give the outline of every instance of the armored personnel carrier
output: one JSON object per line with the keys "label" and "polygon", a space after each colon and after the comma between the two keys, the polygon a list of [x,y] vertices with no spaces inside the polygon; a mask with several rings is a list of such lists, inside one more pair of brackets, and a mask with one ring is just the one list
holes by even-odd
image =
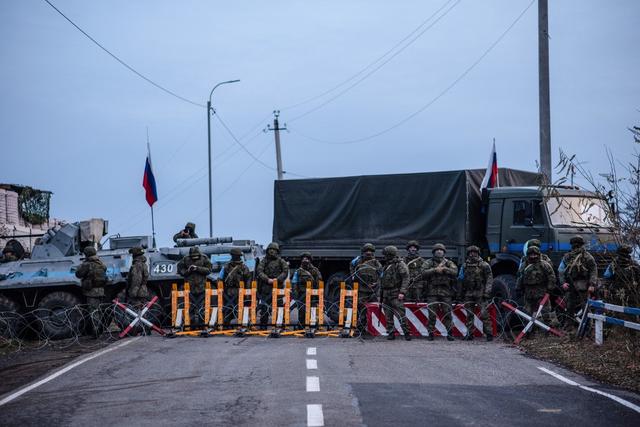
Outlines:
{"label": "armored personnel carrier", "polygon": [[189,251],[191,246],[198,246],[201,252],[210,257],[213,267],[210,280],[215,282],[223,265],[231,259],[230,249],[236,247],[243,251],[245,263],[253,272],[264,250],[252,240],[235,240],[229,237],[178,239],[177,247],[151,248],[151,236],[114,236],[107,239],[108,249],[102,249],[99,242],[108,233],[108,222],[99,218],[58,226],[49,230],[33,248],[30,258],[0,264],[0,333],[18,335],[25,321],[42,329],[43,335],[54,339],[72,336],[80,331],[84,322],[82,311],[72,309],[84,303],[80,281],[75,275],[75,271],[82,261],[84,248],[89,245],[98,246],[98,255],[107,266],[108,283],[105,289],[109,301],[125,288],[127,274],[133,260],[128,251],[133,246],[145,246],[150,271],[148,288],[159,297],[159,303],[164,313],[169,313],[172,283],[183,283],[183,278],[177,274],[177,264]]}

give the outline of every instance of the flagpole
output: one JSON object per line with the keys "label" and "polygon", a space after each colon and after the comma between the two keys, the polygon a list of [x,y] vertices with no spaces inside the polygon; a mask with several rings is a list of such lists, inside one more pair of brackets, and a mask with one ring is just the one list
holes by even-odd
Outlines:
{"label": "flagpole", "polygon": [[[155,227],[154,216],[153,203],[150,207],[151,210],[152,240],[153,247],[155,250],[156,246],[156,238]],[[151,164],[150,144],[149,140],[149,136],[148,125],[146,129],[147,137],[147,143],[148,153],[149,163]]]}

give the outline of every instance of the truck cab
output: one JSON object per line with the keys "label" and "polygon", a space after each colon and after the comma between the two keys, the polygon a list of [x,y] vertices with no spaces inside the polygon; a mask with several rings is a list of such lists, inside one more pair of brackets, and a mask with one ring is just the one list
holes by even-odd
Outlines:
{"label": "truck cab", "polygon": [[585,239],[586,247],[596,259],[600,277],[610,261],[617,246],[614,239],[614,226],[607,201],[595,193],[584,191],[574,187],[549,186],[551,187],[506,187],[491,189],[488,193],[486,234],[491,265],[496,279],[496,289],[499,296],[514,298],[515,280],[520,260],[523,255],[526,242],[530,239],[539,239],[541,243],[541,251],[550,257],[556,269],[565,253],[571,250],[569,241],[572,236],[580,235]]}

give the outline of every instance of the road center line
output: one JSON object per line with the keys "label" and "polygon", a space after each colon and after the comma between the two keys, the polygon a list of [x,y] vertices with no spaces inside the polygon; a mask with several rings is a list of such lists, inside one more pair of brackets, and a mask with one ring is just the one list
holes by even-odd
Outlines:
{"label": "road center line", "polygon": [[315,356],[317,354],[317,350],[316,347],[308,347],[307,350],[306,354],[309,356]]}
{"label": "road center line", "polygon": [[317,364],[317,360],[315,359],[306,359],[306,369],[310,370],[314,370],[318,369]]}
{"label": "road center line", "polygon": [[137,341],[141,337],[137,337],[120,343],[89,355],[89,356],[75,362],[46,377],[11,394],[0,400],[0,406],[4,405],[12,401],[26,393],[58,377],[87,362],[100,356],[123,347],[133,342]]}
{"label": "road center line", "polygon": [[542,371],[570,385],[575,386],[586,391],[592,392],[609,398],[639,413],[640,413],[640,406],[634,404],[617,396],[595,389],[590,387],[584,386],[561,375],[554,372],[543,367],[537,367]]}
{"label": "road center line", "polygon": [[306,391],[309,392],[318,392],[320,391],[319,378],[320,377],[314,376],[307,376],[306,379]]}
{"label": "road center line", "polygon": [[324,421],[322,408],[322,404],[307,404],[307,425],[310,427],[320,427],[324,426]]}

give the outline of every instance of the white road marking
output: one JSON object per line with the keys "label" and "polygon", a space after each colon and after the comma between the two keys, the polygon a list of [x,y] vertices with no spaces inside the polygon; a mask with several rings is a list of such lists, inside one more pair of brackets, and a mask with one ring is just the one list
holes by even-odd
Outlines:
{"label": "white road marking", "polygon": [[640,413],[640,406],[634,404],[617,396],[589,387],[581,385],[580,384],[554,372],[543,367],[537,367],[542,371],[570,385],[575,386],[586,391],[592,392],[609,398],[639,413]]}
{"label": "white road marking", "polygon": [[318,404],[307,404],[307,425],[310,427],[320,427],[324,426],[324,419],[322,409],[322,405]]}
{"label": "white road marking", "polygon": [[7,396],[0,401],[0,406],[4,405],[12,401],[26,393],[54,379],[87,362],[100,356],[123,347],[142,338],[140,337],[136,337],[107,348],[92,354],[67,366],[56,372],[46,377]]}
{"label": "white road marking", "polygon": [[314,376],[307,376],[306,379],[306,391],[309,392],[318,392],[320,391],[319,378],[320,377]]}
{"label": "white road marking", "polygon": [[317,360],[315,359],[306,359],[306,368],[309,370],[313,370],[318,369],[317,364]]}
{"label": "white road marking", "polygon": [[306,354],[310,356],[313,355],[315,356],[317,354],[317,350],[316,347],[308,347],[307,350]]}

